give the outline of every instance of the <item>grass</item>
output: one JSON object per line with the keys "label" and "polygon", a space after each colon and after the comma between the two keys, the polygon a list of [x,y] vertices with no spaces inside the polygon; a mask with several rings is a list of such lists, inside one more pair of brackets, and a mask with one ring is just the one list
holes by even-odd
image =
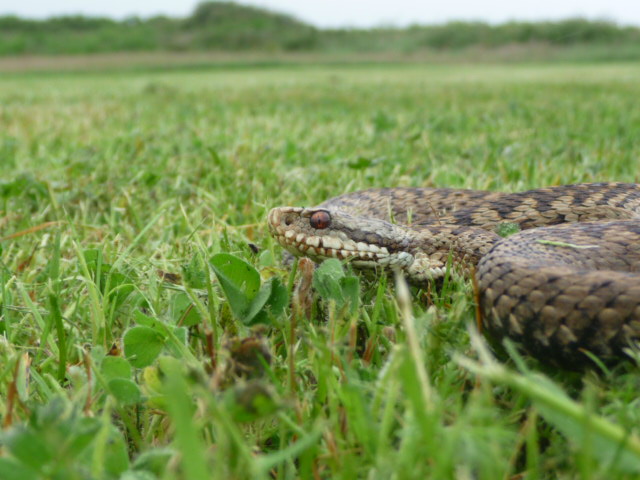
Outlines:
{"label": "grass", "polygon": [[[312,205],[337,194],[371,186],[445,186],[517,191],[546,185],[611,180],[638,182],[640,67],[632,64],[539,66],[358,66],[196,71],[4,75],[0,80],[0,306],[0,410],[4,423],[0,477],[11,479],[52,478],[192,479],[201,478],[635,478],[640,467],[637,365],[633,361],[578,373],[553,370],[514,354],[495,360],[469,328],[474,322],[472,286],[459,280],[397,296],[393,278],[372,281],[331,265],[310,291],[311,274],[303,262],[294,271],[279,264],[280,250],[266,233],[265,215],[275,205]],[[253,299],[258,288],[284,289],[294,302],[253,317],[237,306]],[[253,294],[237,271],[260,272]],[[229,269],[213,258],[219,253],[233,254]]]}
{"label": "grass", "polygon": [[464,63],[483,64],[509,63],[527,64],[600,63],[635,62],[640,54],[636,45],[586,45],[582,44],[562,46],[539,43],[526,43],[491,47],[474,45],[455,50],[418,48],[400,52],[393,49],[381,51],[354,51],[258,52],[254,51],[242,52],[217,51],[201,52],[122,52],[112,53],[0,56],[0,73],[103,72],[158,72],[172,70],[184,71],[243,70],[328,66],[356,67],[389,64],[390,68],[396,65],[407,67],[413,64],[427,64],[454,65]]}

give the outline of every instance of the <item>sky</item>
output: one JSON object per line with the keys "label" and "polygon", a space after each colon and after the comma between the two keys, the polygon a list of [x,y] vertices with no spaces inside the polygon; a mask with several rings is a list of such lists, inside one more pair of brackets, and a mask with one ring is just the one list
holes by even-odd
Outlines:
{"label": "sky", "polygon": [[[640,0],[538,0],[525,2],[509,0],[326,0],[247,0],[238,3],[255,5],[290,14],[302,20],[320,27],[366,27],[386,25],[403,26],[411,24],[428,24],[441,23],[451,20],[479,20],[496,23],[512,20],[551,20],[577,16],[593,19],[607,19],[623,24],[640,25]],[[33,18],[45,18],[51,16],[79,14],[90,16],[106,16],[121,19],[132,15],[146,17],[160,14],[172,16],[187,16],[199,2],[195,0],[43,0],[0,0],[0,15],[12,14]]]}

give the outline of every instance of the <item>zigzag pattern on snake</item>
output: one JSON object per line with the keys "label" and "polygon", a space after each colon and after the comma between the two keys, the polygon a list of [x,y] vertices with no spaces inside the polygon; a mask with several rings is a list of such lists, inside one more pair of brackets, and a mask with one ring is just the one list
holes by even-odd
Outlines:
{"label": "zigzag pattern on snake", "polygon": [[[269,212],[268,223],[273,237],[291,253],[318,261],[330,258],[349,260],[358,268],[401,269],[411,282],[420,284],[443,276],[450,258],[455,270],[464,274],[472,264],[476,271],[484,328],[494,337],[508,336],[521,344],[532,354],[542,359],[572,365],[584,363],[586,350],[606,360],[622,358],[626,349],[640,338],[640,185],[620,183],[595,183],[559,186],[514,193],[506,193],[456,189],[398,188],[372,189],[331,198],[314,208],[278,207]],[[495,230],[505,222],[517,224],[522,231],[503,240]]]}

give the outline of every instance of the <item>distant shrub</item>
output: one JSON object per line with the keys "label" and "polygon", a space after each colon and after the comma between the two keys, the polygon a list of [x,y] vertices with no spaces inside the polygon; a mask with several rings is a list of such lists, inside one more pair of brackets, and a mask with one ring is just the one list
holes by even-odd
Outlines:
{"label": "distant shrub", "polygon": [[272,12],[259,8],[239,5],[232,2],[216,2],[208,1],[198,5],[192,15],[183,22],[183,28],[194,32],[193,39],[193,46],[197,48],[214,49],[247,50],[266,50],[280,49],[285,50],[308,49],[314,46],[316,38],[316,29],[287,15]]}
{"label": "distant shrub", "polygon": [[450,22],[442,25],[416,26],[405,28],[336,29],[320,30],[288,15],[226,1],[206,1],[198,5],[188,18],[179,19],[162,16],[144,19],[133,17],[121,21],[105,18],[92,18],[80,16],[55,17],[45,20],[24,19],[14,16],[0,17],[0,55],[39,54],[57,54],[165,50],[190,51],[197,50],[318,51],[371,52],[409,52],[422,49],[459,50],[474,46],[491,48],[517,44],[542,44],[562,47],[578,45],[614,45],[640,49],[640,28],[619,26],[612,22],[571,19],[554,22],[510,22],[499,25],[492,25],[481,22]]}

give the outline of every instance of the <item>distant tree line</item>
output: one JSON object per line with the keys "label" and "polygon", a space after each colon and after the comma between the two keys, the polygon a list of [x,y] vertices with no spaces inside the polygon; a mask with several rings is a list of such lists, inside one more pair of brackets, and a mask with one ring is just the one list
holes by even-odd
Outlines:
{"label": "distant tree line", "polygon": [[441,25],[400,28],[342,29],[318,29],[287,15],[231,2],[209,2],[200,3],[188,18],[155,17],[146,19],[132,18],[119,21],[113,19],[78,16],[57,17],[44,20],[33,20],[10,16],[0,17],[0,55],[45,54],[67,54],[136,51],[193,51],[214,50],[366,52],[410,52],[425,49],[453,50],[476,46],[492,48],[515,44],[542,44],[554,46],[593,45],[615,45],[640,46],[640,28],[628,26],[624,27],[611,22],[575,19],[553,22],[512,22],[496,25],[479,22],[452,22]]}

